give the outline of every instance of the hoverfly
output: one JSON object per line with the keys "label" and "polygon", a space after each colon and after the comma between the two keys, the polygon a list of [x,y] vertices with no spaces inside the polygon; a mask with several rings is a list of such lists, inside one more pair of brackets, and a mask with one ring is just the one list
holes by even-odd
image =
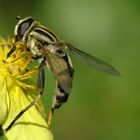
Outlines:
{"label": "hoverfly", "polygon": [[[27,48],[32,54],[32,58],[35,60],[39,60],[39,66],[38,83],[39,93],[38,97],[31,102],[31,104],[21,111],[10,124],[7,128],[6,130],[9,130],[12,126],[22,115],[25,112],[36,103],[43,93],[45,80],[45,75],[44,66],[46,65],[50,70],[56,79],[56,93],[54,99],[52,103],[52,107],[50,112],[48,122],[48,126],[50,125],[54,111],[54,110],[58,108],[64,103],[67,101],[72,87],[72,83],[73,79],[74,71],[72,63],[67,51],[69,50],[69,51],[77,56],[80,60],[97,69],[104,72],[115,76],[119,76],[119,72],[113,67],[105,62],[89,54],[74,47],[70,44],[66,43],[57,36],[54,32],[42,25],[35,19],[31,17],[27,17],[23,19],[22,20],[19,16],[18,18],[18,22],[16,26],[15,27],[15,43],[19,41],[20,41],[26,44]],[[7,55],[8,58],[12,53],[13,53],[16,48],[13,45],[13,47]]]}

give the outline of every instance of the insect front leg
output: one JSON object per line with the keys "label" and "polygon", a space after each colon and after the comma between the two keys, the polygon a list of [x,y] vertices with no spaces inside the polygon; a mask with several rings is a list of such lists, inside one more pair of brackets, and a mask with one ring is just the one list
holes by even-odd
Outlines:
{"label": "insect front leg", "polygon": [[16,46],[14,45],[8,53],[7,56],[7,58],[11,56],[12,53],[16,50]]}
{"label": "insect front leg", "polygon": [[42,96],[44,90],[45,76],[44,64],[46,64],[44,62],[46,61],[42,60],[42,62],[40,64],[39,68],[38,83],[39,94],[38,95],[31,103],[22,110],[21,110],[10,124],[5,130],[6,131],[8,131],[15,123],[20,117],[34,105],[39,101]]}

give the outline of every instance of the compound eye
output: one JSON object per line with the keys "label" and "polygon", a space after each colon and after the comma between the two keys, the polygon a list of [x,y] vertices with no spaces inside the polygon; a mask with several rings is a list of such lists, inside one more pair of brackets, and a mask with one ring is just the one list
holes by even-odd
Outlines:
{"label": "compound eye", "polygon": [[29,27],[30,27],[30,23],[26,22],[28,23],[24,23],[21,25],[20,32],[21,35],[25,35],[24,34]]}
{"label": "compound eye", "polygon": [[20,23],[17,30],[18,36],[20,38],[22,38],[25,33],[29,28],[33,22],[35,20],[32,18],[30,18]]}

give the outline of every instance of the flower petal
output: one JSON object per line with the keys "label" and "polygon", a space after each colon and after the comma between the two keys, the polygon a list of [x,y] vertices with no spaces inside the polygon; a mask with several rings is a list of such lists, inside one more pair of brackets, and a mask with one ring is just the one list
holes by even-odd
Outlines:
{"label": "flower petal", "polygon": [[[38,91],[33,81],[31,81],[37,74],[38,72],[38,66],[37,66],[29,71],[26,69],[31,62],[31,57],[30,52],[26,52],[26,47],[22,42],[16,43],[16,51],[8,58],[7,59],[7,55],[12,46],[13,45],[2,45],[7,43],[5,40],[1,39],[0,40],[0,90],[0,126],[1,124],[4,131],[10,124],[14,119],[20,111],[21,111],[26,107],[37,97]],[[5,136],[6,136],[8,140],[53,140],[53,136],[51,132],[48,128],[48,126],[46,120],[46,113],[43,105],[41,101],[35,105],[25,112],[14,124],[9,130],[5,132]],[[27,79],[31,80],[30,81],[30,84],[27,83]],[[12,42],[12,38],[11,40],[8,42]]]}

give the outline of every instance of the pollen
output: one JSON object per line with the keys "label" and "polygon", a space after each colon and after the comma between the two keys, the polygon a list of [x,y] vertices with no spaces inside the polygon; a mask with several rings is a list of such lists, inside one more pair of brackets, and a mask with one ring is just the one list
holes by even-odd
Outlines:
{"label": "pollen", "polygon": [[[31,56],[30,52],[27,52],[26,50],[26,46],[22,43],[19,42],[15,44],[13,42],[12,40],[8,40],[7,43],[5,40],[1,39],[0,40],[0,63],[1,67],[0,68],[0,72],[5,75],[6,75],[10,74],[8,75],[14,76],[24,73],[24,72],[27,67],[31,62]],[[7,55],[10,50],[13,46],[13,44],[17,48],[13,54],[11,54],[11,56],[7,58]],[[19,70],[20,68],[20,72]]]}
{"label": "pollen", "polygon": [[[31,103],[38,94],[37,85],[33,82],[33,78],[38,75],[39,66],[37,65],[32,68],[31,69],[30,65],[32,62],[32,56],[30,52],[31,51],[27,51],[27,47],[24,43],[20,42],[16,42],[15,44],[13,39],[3,40],[5,39],[0,38],[0,124],[2,127],[4,131],[14,119],[18,113]],[[30,109],[15,122],[11,129],[4,133],[8,140],[18,140],[23,139],[38,140],[38,139],[42,140],[46,139],[51,140],[53,140],[53,136],[51,132],[49,131],[48,126],[46,120],[46,112],[43,105],[42,101],[40,100],[37,104]],[[7,55],[14,46],[16,47],[15,51],[9,56],[7,58]],[[27,81],[29,78],[30,82],[28,83]]]}
{"label": "pollen", "polygon": [[[21,42],[14,43],[14,40],[12,39],[8,39],[7,41],[3,39],[0,39],[0,71],[0,75],[7,77],[7,76],[15,80],[21,85],[22,81],[21,83],[22,80],[30,78],[36,75],[38,71],[38,66],[34,67],[32,70],[27,70],[32,61],[32,56],[31,54],[27,49],[26,45]],[[14,52],[8,57],[7,56],[7,55],[11,49],[14,46],[14,44],[16,48]],[[23,83],[23,87],[25,84],[26,83]],[[32,89],[32,86],[31,87]]]}

